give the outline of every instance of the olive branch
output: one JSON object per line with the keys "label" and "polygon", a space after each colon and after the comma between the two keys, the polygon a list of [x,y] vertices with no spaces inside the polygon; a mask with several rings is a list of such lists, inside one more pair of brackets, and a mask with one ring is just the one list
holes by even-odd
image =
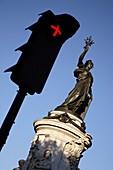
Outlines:
{"label": "olive branch", "polygon": [[94,43],[93,39],[92,41],[92,36],[88,37],[85,39],[84,40],[87,47],[93,45]]}

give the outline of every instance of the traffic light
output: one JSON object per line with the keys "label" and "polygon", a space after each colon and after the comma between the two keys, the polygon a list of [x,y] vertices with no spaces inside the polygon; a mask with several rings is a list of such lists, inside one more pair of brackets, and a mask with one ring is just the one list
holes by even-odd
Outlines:
{"label": "traffic light", "polygon": [[53,65],[61,47],[66,40],[72,36],[73,36],[80,26],[78,21],[72,16],[68,14],[55,15],[52,11],[49,10],[45,12],[40,14],[41,16],[38,21],[26,29],[28,29],[32,31],[32,33],[27,43],[23,45],[17,49],[15,51],[20,50],[22,53],[16,65],[13,66],[5,71],[5,72],[10,71],[12,72],[11,76],[11,80],[15,83],[21,88],[25,89],[29,94],[40,93],[41,93],[42,90],[50,72]]}

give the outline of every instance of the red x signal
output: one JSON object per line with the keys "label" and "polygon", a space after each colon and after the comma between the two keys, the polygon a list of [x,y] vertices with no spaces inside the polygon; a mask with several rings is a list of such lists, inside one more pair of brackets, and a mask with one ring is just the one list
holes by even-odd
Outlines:
{"label": "red x signal", "polygon": [[53,34],[53,35],[55,38],[57,34],[61,35],[63,33],[61,33],[59,25],[56,26],[52,25],[51,24],[51,29],[52,27],[55,31]]}

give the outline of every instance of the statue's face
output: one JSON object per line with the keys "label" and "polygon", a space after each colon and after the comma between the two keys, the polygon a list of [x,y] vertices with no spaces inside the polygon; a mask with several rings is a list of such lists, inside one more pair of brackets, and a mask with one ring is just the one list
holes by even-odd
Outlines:
{"label": "statue's face", "polygon": [[91,60],[89,60],[85,63],[87,63],[86,66],[87,69],[88,67],[89,71],[92,67],[93,69],[93,64]]}
{"label": "statue's face", "polygon": [[19,160],[19,166],[23,166],[25,162],[25,160]]}

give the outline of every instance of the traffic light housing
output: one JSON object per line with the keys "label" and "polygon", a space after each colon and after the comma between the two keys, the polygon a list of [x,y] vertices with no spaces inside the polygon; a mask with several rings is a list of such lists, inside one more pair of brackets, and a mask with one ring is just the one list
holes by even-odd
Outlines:
{"label": "traffic light housing", "polygon": [[32,33],[27,43],[23,45],[17,49],[15,51],[20,50],[22,53],[16,65],[13,66],[6,70],[7,71],[5,72],[10,71],[12,72],[11,76],[11,80],[15,83],[21,88],[25,89],[30,95],[34,94],[35,92],[39,94],[42,90],[44,86],[52,67],[63,43],[69,38],[73,36],[80,26],[79,22],[72,16],[68,14],[55,15],[52,11],[49,10],[45,12],[40,14],[41,16],[38,21],[26,29],[28,29],[32,31]]}

